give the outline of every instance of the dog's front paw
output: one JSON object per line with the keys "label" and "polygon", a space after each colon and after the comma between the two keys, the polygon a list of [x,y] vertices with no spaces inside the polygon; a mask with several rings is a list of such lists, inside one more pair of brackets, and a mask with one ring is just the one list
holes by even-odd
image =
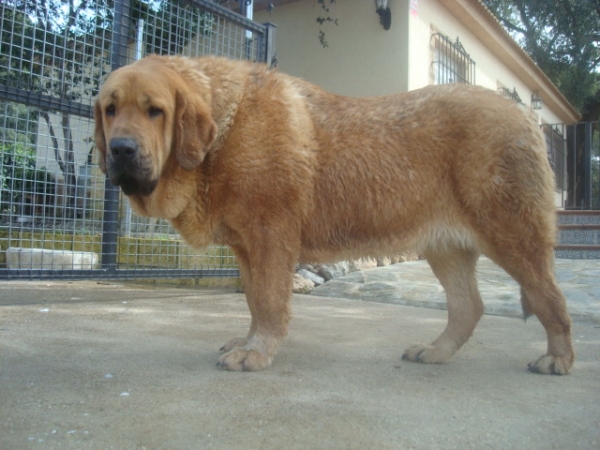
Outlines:
{"label": "dog's front paw", "polygon": [[219,349],[219,351],[224,352],[228,352],[233,349],[246,346],[248,342],[248,338],[234,338],[228,342]]}
{"label": "dog's front paw", "polygon": [[454,353],[432,345],[420,344],[412,346],[405,351],[402,357],[403,360],[428,364],[439,364],[448,362]]}
{"label": "dog's front paw", "polygon": [[569,374],[572,364],[572,359],[564,357],[560,357],[553,355],[547,355],[542,356],[538,359],[528,364],[528,370],[534,373],[543,374],[564,375]]}
{"label": "dog's front paw", "polygon": [[242,348],[236,347],[221,356],[218,361],[217,366],[223,369],[231,371],[256,371],[263,370],[271,364],[272,358],[265,355],[255,350],[246,350]]}

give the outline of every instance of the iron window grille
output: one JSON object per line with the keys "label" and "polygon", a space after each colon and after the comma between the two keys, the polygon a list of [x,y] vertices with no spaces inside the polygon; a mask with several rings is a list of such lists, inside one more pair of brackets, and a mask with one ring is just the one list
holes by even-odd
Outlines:
{"label": "iron window grille", "polygon": [[433,84],[448,84],[452,83],[471,84],[475,84],[475,62],[467,52],[457,36],[455,43],[448,37],[440,33],[434,33],[431,38],[432,58],[432,80]]}
{"label": "iron window grille", "polygon": [[524,104],[517,91],[515,87],[511,92],[511,90],[505,87],[501,87],[499,88],[498,89],[498,93],[506,98],[515,102],[516,103],[520,104]]}

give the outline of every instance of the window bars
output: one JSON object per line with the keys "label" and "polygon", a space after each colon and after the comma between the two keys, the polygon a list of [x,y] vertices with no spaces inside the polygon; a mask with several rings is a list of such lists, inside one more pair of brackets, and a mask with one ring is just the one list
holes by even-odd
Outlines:
{"label": "window bars", "polygon": [[511,90],[505,87],[499,87],[498,89],[498,93],[506,98],[515,102],[516,103],[520,104],[524,104],[517,91],[515,87],[511,92]]}
{"label": "window bars", "polygon": [[432,84],[447,84],[452,83],[475,84],[475,62],[466,51],[458,38],[453,42],[446,36],[440,33],[434,33],[431,37],[432,60],[431,69]]}

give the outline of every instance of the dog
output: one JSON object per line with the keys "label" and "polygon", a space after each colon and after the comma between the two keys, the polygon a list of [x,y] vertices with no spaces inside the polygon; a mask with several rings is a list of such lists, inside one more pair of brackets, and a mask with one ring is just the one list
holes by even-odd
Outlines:
{"label": "dog", "polygon": [[153,55],[112,72],[103,85],[94,106],[96,142],[101,170],[126,194],[138,215],[166,218],[189,244],[200,249],[212,242],[230,246],[237,258],[252,320],[247,336],[234,339],[222,346],[218,366],[228,370],[260,370],[269,366],[288,329],[294,267],[299,261],[322,262],[370,256],[392,255],[411,248],[426,258],[445,291],[448,305],[448,324],[440,336],[429,345],[415,345],[404,351],[403,360],[425,363],[446,363],[469,338],[484,311],[475,275],[479,254],[487,256],[510,274],[521,286],[521,301],[525,317],[536,314],[548,334],[547,352],[529,364],[529,371],[545,374],[569,374],[574,358],[566,300],[554,277],[554,247],[556,235],[553,174],[548,161],[543,136],[536,122],[524,108],[485,88],[458,84],[432,86],[396,95],[367,98],[350,98],[331,94],[309,83],[259,64],[214,57],[191,58]]}

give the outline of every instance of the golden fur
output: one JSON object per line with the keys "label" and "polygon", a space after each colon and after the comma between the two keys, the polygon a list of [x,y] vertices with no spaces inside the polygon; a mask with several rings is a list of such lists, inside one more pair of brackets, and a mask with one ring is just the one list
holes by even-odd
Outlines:
{"label": "golden fur", "polygon": [[431,345],[417,345],[407,349],[402,358],[425,363],[445,363],[468,340],[483,311],[474,270],[480,253],[498,263],[521,285],[524,315],[537,314],[548,335],[548,353],[528,365],[532,372],[568,374],[574,358],[570,335],[570,318],[553,273],[555,232],[554,181],[539,126],[517,105],[484,88],[460,85],[432,86],[399,95],[357,99],[334,95],[306,82],[256,64],[211,57],[193,58],[152,56],[113,72],[102,88],[95,106],[96,142],[100,152],[100,167],[128,196],[136,213],[168,219],[190,244],[200,248],[212,242],[230,245],[238,259],[252,320],[247,337],[234,339],[223,347],[219,365],[230,370],[260,370],[269,365],[288,327],[293,269],[298,261],[321,262],[365,256],[392,255],[411,248],[425,256],[446,292],[450,320],[445,330]]}

